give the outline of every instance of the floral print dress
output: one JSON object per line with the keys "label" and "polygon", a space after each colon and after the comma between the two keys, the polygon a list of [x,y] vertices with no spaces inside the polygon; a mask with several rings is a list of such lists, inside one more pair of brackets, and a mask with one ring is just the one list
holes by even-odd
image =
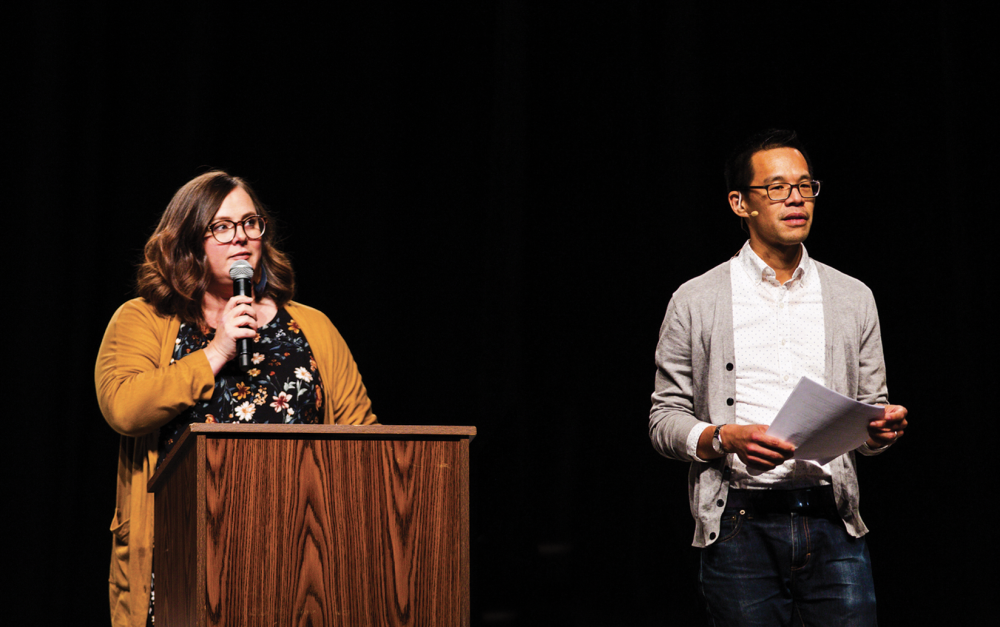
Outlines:
{"label": "floral print dress", "polygon": [[[239,370],[235,360],[227,362],[215,379],[215,387],[211,399],[197,403],[181,413],[160,429],[158,444],[159,466],[188,425],[195,422],[313,424],[322,423],[324,397],[318,368],[308,343],[299,326],[284,308],[280,308],[272,320],[259,328],[251,343],[251,369],[245,373]],[[171,364],[207,346],[214,336],[214,329],[205,335],[195,325],[181,323]],[[149,612],[146,625],[154,625],[155,571],[151,579]]]}
{"label": "floral print dress", "polygon": [[[258,332],[251,342],[251,369],[245,373],[239,370],[234,360],[226,364],[216,377],[215,388],[211,399],[197,403],[177,416],[160,430],[158,447],[161,461],[165,457],[188,424],[197,422],[240,423],[318,424],[322,422],[324,400],[319,372],[307,340],[298,325],[282,307],[270,322],[258,328]],[[195,325],[181,323],[171,363],[205,347],[214,338],[214,329],[205,335]]]}

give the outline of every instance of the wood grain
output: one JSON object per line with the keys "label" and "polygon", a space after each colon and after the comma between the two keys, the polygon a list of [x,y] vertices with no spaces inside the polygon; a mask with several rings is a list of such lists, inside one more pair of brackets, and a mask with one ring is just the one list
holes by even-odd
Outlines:
{"label": "wood grain", "polygon": [[199,562],[199,513],[204,511],[199,494],[199,466],[204,467],[196,442],[192,442],[179,450],[162,482],[162,489],[155,495],[154,548],[155,593],[156,597],[155,609],[158,624],[204,625],[204,614],[198,599],[197,590],[204,585],[204,567]]}
{"label": "wood grain", "polygon": [[[318,433],[200,432],[197,439],[204,442],[204,581],[202,605],[205,625],[390,626],[469,625],[468,510],[468,442],[473,432],[434,435],[428,430],[409,434],[370,433],[368,438],[340,438],[326,427]],[[179,475],[166,478],[166,486],[178,479]]]}

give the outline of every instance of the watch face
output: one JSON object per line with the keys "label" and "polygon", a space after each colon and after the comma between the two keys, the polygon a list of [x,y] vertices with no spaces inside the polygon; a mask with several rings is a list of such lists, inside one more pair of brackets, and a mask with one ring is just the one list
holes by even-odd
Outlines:
{"label": "watch face", "polygon": [[721,430],[721,426],[716,428],[713,435],[712,444],[714,450],[718,453],[724,453],[722,446],[720,434]]}

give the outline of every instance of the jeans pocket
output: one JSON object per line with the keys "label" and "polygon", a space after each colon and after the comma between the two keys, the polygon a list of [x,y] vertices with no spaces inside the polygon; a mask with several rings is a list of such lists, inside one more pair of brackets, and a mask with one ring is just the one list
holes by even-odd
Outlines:
{"label": "jeans pocket", "polygon": [[723,512],[720,522],[719,538],[716,542],[716,544],[724,543],[738,536],[743,522],[744,516],[739,512],[731,512],[727,510]]}

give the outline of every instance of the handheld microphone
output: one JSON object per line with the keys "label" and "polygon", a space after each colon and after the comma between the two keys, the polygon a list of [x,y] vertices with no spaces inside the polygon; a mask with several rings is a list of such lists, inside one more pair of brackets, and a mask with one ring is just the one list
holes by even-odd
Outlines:
{"label": "handheld microphone", "polygon": [[[247,296],[252,298],[252,289],[253,267],[246,260],[238,260],[231,266],[229,274],[233,282],[234,296]],[[237,340],[237,363],[241,371],[245,372],[251,368],[250,358],[249,339],[243,338]]]}

